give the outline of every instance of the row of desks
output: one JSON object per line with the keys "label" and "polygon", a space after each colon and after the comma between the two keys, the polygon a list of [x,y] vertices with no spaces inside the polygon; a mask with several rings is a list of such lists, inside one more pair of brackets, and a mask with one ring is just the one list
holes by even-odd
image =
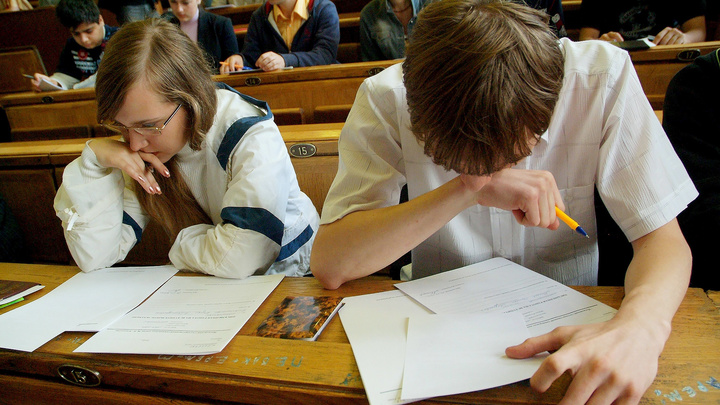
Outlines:
{"label": "row of desks", "polygon": [[[364,79],[399,61],[366,62],[298,68],[287,71],[251,73],[215,76],[215,80],[224,82],[246,94],[267,101],[272,109],[301,108],[303,116],[303,123],[315,123],[315,113],[318,107],[348,106],[353,103],[357,89]],[[57,128],[97,125],[94,89],[40,93],[18,93],[0,97],[0,105],[6,110],[12,133]],[[674,75],[696,57],[720,48],[720,41],[695,44],[660,46],[648,50],[632,52],[631,57],[646,95],[655,110],[661,110],[668,84]]]}
{"label": "row of desks", "polygon": [[[280,403],[331,404],[367,403],[360,375],[339,317],[333,319],[316,342],[254,337],[252,333],[284,297],[291,295],[326,295],[343,297],[392,290],[394,282],[386,277],[373,276],[349,282],[334,291],[324,290],[315,278],[285,278],[223,351],[214,355],[202,356],[78,354],[71,352],[90,337],[89,333],[65,332],[32,353],[0,349],[0,404],[65,404],[78,403],[129,404],[165,403],[182,404],[238,403],[255,404]],[[702,289],[689,289],[673,321],[672,333],[659,360],[657,377],[642,399],[641,404],[703,404],[720,403],[720,311]],[[534,393],[526,381],[488,390],[427,400],[428,404],[554,404],[560,400],[571,379],[565,374],[544,395]],[[43,283],[47,288],[31,295],[23,305],[41,297],[79,271],[76,267],[0,263],[0,279],[23,280]],[[98,372],[102,383],[93,388],[72,385],[59,378],[57,368],[64,365],[72,365],[79,373]],[[582,292],[617,309],[624,295],[621,287],[575,287]],[[75,305],[88,305],[80,301],[68,304],[68,311]],[[11,310],[13,306],[0,310],[0,314]]]}

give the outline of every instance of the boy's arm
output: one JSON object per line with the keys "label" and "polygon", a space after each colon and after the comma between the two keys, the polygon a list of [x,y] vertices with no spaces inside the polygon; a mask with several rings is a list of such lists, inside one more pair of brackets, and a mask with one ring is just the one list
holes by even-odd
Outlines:
{"label": "boy's arm", "polygon": [[326,288],[335,289],[345,282],[368,275],[388,265],[435,233],[459,213],[476,204],[513,211],[517,221],[523,225],[557,229],[559,223],[555,216],[555,205],[564,209],[555,180],[549,172],[530,170],[505,169],[490,176],[459,176],[436,189],[402,204],[378,209],[354,212],[333,223],[321,226],[314,242],[310,266],[315,276]]}
{"label": "boy's arm", "polygon": [[546,359],[530,381],[533,388],[543,392],[567,370],[573,375],[573,380],[566,393],[563,403],[637,403],[655,378],[659,357],[670,334],[672,319],[686,292],[690,274],[692,258],[689,248],[675,219],[633,242],[634,255],[627,271],[625,283],[625,297],[617,314],[612,320],[603,323],[559,328],[547,334],[529,339],[521,345],[508,348],[506,353],[512,358],[525,358],[544,351],[556,351]]}
{"label": "boy's arm", "polygon": [[706,23],[704,15],[700,15],[684,22],[681,26],[681,30],[684,32],[685,36],[686,43],[690,43],[701,42],[705,41],[706,37]]}

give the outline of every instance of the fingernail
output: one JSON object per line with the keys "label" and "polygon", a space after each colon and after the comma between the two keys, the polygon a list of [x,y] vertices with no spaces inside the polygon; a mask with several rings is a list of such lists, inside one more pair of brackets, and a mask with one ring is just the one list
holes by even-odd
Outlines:
{"label": "fingernail", "polygon": [[138,179],[139,181],[144,183],[145,181],[145,180],[142,176],[138,176]]}
{"label": "fingernail", "polygon": [[160,187],[158,186],[156,186],[155,189],[156,190],[158,194],[161,194],[162,193]]}
{"label": "fingernail", "polygon": [[169,170],[166,169],[164,172],[165,177],[170,177],[170,173]]}

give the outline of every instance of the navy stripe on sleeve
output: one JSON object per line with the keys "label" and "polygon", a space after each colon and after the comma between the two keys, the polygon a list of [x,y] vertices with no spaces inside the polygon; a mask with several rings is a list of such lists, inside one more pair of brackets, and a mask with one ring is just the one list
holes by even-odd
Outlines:
{"label": "navy stripe on sleeve", "polygon": [[266,115],[262,116],[254,116],[242,118],[233,123],[227,131],[217,151],[217,158],[223,170],[225,170],[231,154],[234,149],[249,128],[259,122],[272,119],[273,115],[267,103],[243,94],[224,83],[219,82],[215,84],[219,88],[231,91],[237,94],[245,101],[263,110],[267,111]]}
{"label": "navy stripe on sleeve", "polygon": [[274,261],[278,262],[283,260],[291,256],[301,247],[310,240],[314,232],[309,224],[302,233],[289,243],[282,247],[276,260]]}
{"label": "navy stripe on sleeve", "polygon": [[284,230],[284,225],[281,220],[264,208],[244,207],[224,207],[221,212],[221,217],[225,223],[229,223],[241,229],[248,229],[262,234],[281,246]]}
{"label": "navy stripe on sleeve", "polygon": [[142,229],[136,221],[128,214],[124,211],[123,212],[123,216],[122,223],[131,226],[135,234],[136,240],[138,244],[141,240],[142,233]]}

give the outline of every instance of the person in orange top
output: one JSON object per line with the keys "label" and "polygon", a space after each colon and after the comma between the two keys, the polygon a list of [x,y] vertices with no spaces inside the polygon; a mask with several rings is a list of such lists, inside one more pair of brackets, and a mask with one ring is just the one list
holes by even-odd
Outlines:
{"label": "person in orange top", "polygon": [[288,66],[298,67],[338,63],[336,59],[340,36],[339,19],[335,5],[329,0],[268,0],[252,14],[244,44],[242,54],[245,66],[270,71],[281,69]]}

